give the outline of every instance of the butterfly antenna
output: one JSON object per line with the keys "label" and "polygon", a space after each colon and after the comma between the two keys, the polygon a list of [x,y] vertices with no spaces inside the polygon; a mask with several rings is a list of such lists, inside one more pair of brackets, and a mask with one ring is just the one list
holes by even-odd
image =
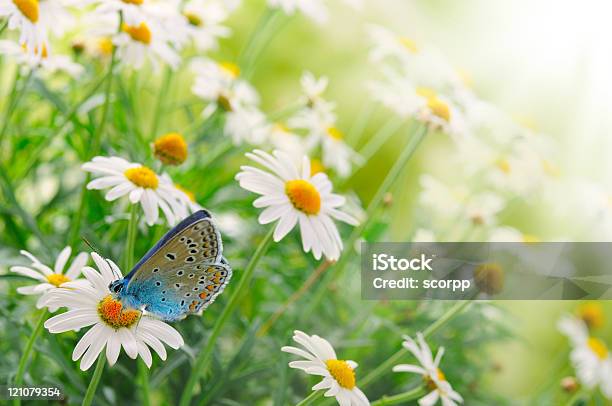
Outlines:
{"label": "butterfly antenna", "polygon": [[81,238],[86,245],[93,251],[97,253],[98,253],[98,250],[94,247],[92,243],[87,240],[84,236],[81,236]]}
{"label": "butterfly antenna", "polygon": [[99,250],[95,248],[95,246],[83,236],[81,236],[82,239],[85,244],[90,247],[90,249],[102,257],[107,263],[116,279],[120,279],[122,277],[115,270],[114,266],[111,263],[108,258],[107,258],[103,255],[101,255]]}

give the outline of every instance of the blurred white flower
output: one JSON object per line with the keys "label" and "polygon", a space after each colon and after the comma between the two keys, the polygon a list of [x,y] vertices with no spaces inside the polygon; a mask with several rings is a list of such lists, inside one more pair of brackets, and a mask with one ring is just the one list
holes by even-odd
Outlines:
{"label": "blurred white flower", "polygon": [[39,73],[51,75],[57,72],[64,72],[74,78],[79,77],[85,70],[83,66],[73,61],[70,57],[63,55],[49,54],[46,47],[43,47],[43,52],[39,54],[35,52],[30,52],[27,48],[9,40],[0,40],[0,55],[5,55],[14,58],[17,64],[27,66]]}
{"label": "blurred white flower", "polygon": [[402,118],[414,118],[425,123],[450,135],[461,135],[465,133],[466,123],[461,112],[450,99],[431,88],[422,86],[417,86],[410,77],[388,70],[384,72],[387,78],[381,81],[375,81],[370,84],[370,90],[373,97]]}
{"label": "blurred white flower", "polygon": [[[288,15],[292,15],[298,12],[303,14],[307,17],[311,19],[316,23],[321,24],[327,21],[329,15],[326,3],[326,0],[268,0],[268,6],[271,8],[278,8]],[[357,9],[360,9],[363,4],[363,0],[343,0],[345,4]]]}
{"label": "blurred white flower", "polygon": [[253,145],[262,145],[267,139],[270,132],[270,126],[264,113],[254,107],[246,108],[240,107],[226,112],[225,120],[224,133],[232,138],[235,145],[240,145],[246,143]]}
{"label": "blurred white flower", "polygon": [[283,346],[281,351],[299,356],[306,360],[293,361],[289,362],[289,367],[299,369],[311,375],[321,376],[323,380],[312,387],[312,391],[325,390],[324,397],[335,397],[339,404],[343,406],[361,406],[370,404],[366,396],[356,385],[355,370],[358,365],[352,360],[338,360],[334,349],[328,341],[316,335],[310,336],[303,332],[296,330],[293,337],[294,341],[304,347]]}
{"label": "blurred white flower", "polygon": [[131,163],[119,157],[103,157],[99,156],[82,165],[82,169],[98,177],[87,184],[87,188],[96,190],[111,189],[105,194],[106,201],[113,201],[128,194],[131,204],[140,203],[144,212],[147,225],[155,224],[159,216],[159,208],[163,212],[167,219],[169,225],[173,225],[187,216],[185,200],[187,196],[173,184],[169,176],[159,176],[148,167],[135,163]]}
{"label": "blurred white flower", "polygon": [[420,365],[404,364],[400,364],[393,367],[393,372],[406,372],[419,374],[423,377],[426,386],[430,393],[418,400],[419,406],[431,406],[437,403],[439,399],[444,406],[454,406],[458,403],[463,403],[463,399],[461,395],[453,390],[439,366],[442,357],[444,353],[444,348],[440,347],[434,359],[430,349],[425,341],[422,333],[417,333],[417,339],[416,341],[409,337],[404,335],[403,347],[412,353]]}
{"label": "blurred white flower", "polygon": [[176,350],[184,344],[182,337],[174,328],[140,310],[124,307],[122,303],[114,298],[108,286],[115,280],[122,277],[119,267],[110,260],[101,258],[97,253],[91,253],[99,271],[89,267],[84,267],[83,272],[89,284],[65,283],[62,289],[58,289],[48,296],[48,305],[68,308],[67,312],[54,316],[44,323],[50,333],[60,333],[92,326],[83,336],[75,346],[72,356],[73,362],[81,358],[80,370],[88,370],[104,349],[110,366],[115,365],[122,347],[130,358],[135,359],[140,356],[150,369],[152,357],[149,347],[155,350],[161,359],[165,360],[167,355],[163,342]]}
{"label": "blurred white flower", "polygon": [[203,113],[203,117],[208,117],[218,109],[225,111],[232,111],[244,108],[252,108],[257,106],[259,102],[259,97],[255,89],[246,81],[239,78],[240,70],[237,65],[229,62],[217,62],[209,59],[201,58],[197,58],[191,64],[191,69],[196,75],[195,83],[192,87],[193,93],[205,101],[209,103]]}
{"label": "blurred white flower", "polygon": [[313,105],[323,100],[322,95],[326,90],[329,83],[329,79],[324,76],[318,78],[314,76],[311,72],[307,71],[302,74],[300,79],[300,83],[307,103],[309,103]]}
{"label": "blurred white flower", "polygon": [[299,223],[304,252],[312,251],[315,258],[320,259],[323,253],[328,260],[335,260],[339,258],[343,245],[333,218],[356,226],[357,222],[353,217],[338,209],[345,204],[345,198],[332,192],[332,184],[324,173],[311,174],[310,161],[305,156],[299,169],[290,156],[280,151],[274,151],[273,155],[256,149],[254,152],[245,154],[248,158],[263,166],[266,170],[250,166],[241,166],[241,172],[235,177],[242,188],[261,195],[253,204],[256,208],[265,208],[259,216],[259,222],[264,225],[278,220],[274,233],[274,241],[278,242],[283,238]]}
{"label": "blurred white flower", "polygon": [[469,221],[472,225],[481,226],[490,226],[496,224],[496,216],[505,206],[505,200],[500,196],[492,192],[487,191],[478,193],[470,194],[465,187],[458,185],[450,187],[441,182],[437,179],[430,175],[424,175],[420,177],[420,182],[423,189],[419,196],[419,200],[422,206],[432,210],[437,214],[448,218],[459,217],[459,220]]}
{"label": "blurred white flower", "polygon": [[20,33],[18,43],[23,44],[28,51],[41,56],[44,48],[49,46],[48,41],[48,32],[50,31],[56,35],[60,35],[64,30],[69,28],[72,24],[72,18],[69,12],[65,9],[66,1],[60,0],[0,0],[0,17],[4,17],[8,19],[8,29],[13,30],[19,30]]}
{"label": "blurred white flower", "polygon": [[561,318],[558,324],[559,330],[569,338],[573,348],[570,354],[570,358],[576,370],[577,376],[581,383],[589,389],[599,386],[602,392],[608,399],[612,399],[612,359],[605,343],[597,338],[590,336],[588,328],[584,321],[573,316],[568,315]]}
{"label": "blurred white flower", "polygon": [[117,15],[121,12],[124,22],[128,25],[133,26],[137,26],[141,23],[147,21],[147,14],[145,10],[146,5],[144,0],[135,0],[131,1],[117,0],[90,0],[89,3],[98,3],[94,13],[103,14],[108,14]]}
{"label": "blurred white flower", "polygon": [[225,5],[225,1],[215,0],[190,0],[185,5],[183,9],[183,14],[187,19],[189,23],[188,31],[189,35],[193,40],[198,50],[203,51],[214,50],[218,48],[218,39],[229,37],[231,33],[231,29],[222,24],[227,18],[231,10]]}
{"label": "blurred white flower", "polygon": [[435,234],[432,230],[420,228],[416,230],[412,239],[413,242],[422,243],[431,243],[436,242],[436,239]]}
{"label": "blurred white flower", "polygon": [[[39,308],[45,307],[49,292],[62,287],[68,282],[82,283],[85,279],[79,279],[82,269],[87,262],[88,256],[86,253],[80,253],[75,257],[70,265],[65,269],[72,251],[71,247],[67,246],[60,253],[56,259],[53,269],[43,263],[31,253],[21,249],[20,253],[29,259],[32,263],[28,266],[11,266],[10,271],[37,280],[39,284],[17,288],[17,292],[24,295],[41,295],[36,305]],[[58,306],[48,305],[49,310],[53,312],[57,310]]]}
{"label": "blurred white flower", "polygon": [[367,27],[369,35],[373,45],[370,51],[370,60],[375,63],[379,63],[390,57],[395,58],[403,62],[412,57],[419,52],[419,48],[414,40],[408,37],[396,34],[387,28],[382,26],[372,24]]}
{"label": "blurred white flower", "polygon": [[340,177],[347,177],[351,172],[352,163],[362,163],[359,155],[345,143],[343,134],[336,126],[335,104],[324,99],[322,95],[329,81],[324,77],[317,79],[311,73],[307,72],[301,78],[303,90],[307,101],[306,105],[287,121],[289,126],[296,129],[306,130],[307,136],[305,143],[307,151],[312,151],[321,146],[322,162],[325,167],[335,170]]}
{"label": "blurred white flower", "polygon": [[120,30],[118,32],[119,20],[119,15],[115,13],[97,13],[89,16],[91,28],[87,31],[94,37],[104,39],[109,38],[111,42],[110,47],[115,46],[118,60],[126,67],[141,69],[148,61],[156,71],[163,62],[173,69],[177,69],[181,61],[177,46],[181,38],[186,37],[188,22],[183,18],[174,18],[175,23],[170,31],[158,18],[150,17],[144,14],[132,19],[133,25],[127,22],[123,22]]}
{"label": "blurred white flower", "polygon": [[290,156],[297,161],[307,154],[307,150],[304,139],[281,123],[275,123],[270,128],[268,139],[271,145],[276,149],[282,151]]}
{"label": "blurred white flower", "polygon": [[540,239],[534,235],[522,233],[521,231],[512,227],[505,226],[493,229],[490,234],[489,241],[492,242],[501,242],[524,243],[531,243],[540,242]]}

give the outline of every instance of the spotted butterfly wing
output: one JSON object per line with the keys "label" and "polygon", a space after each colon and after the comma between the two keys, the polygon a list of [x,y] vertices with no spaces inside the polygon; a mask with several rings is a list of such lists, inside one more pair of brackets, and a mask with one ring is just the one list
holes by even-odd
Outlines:
{"label": "spotted butterfly wing", "polygon": [[143,309],[167,321],[182,319],[189,314],[198,314],[214,301],[230,280],[232,273],[230,266],[222,255],[222,240],[218,229],[207,211],[201,210],[191,215],[171,230],[145,255],[125,278],[124,287],[118,295],[130,306]]}

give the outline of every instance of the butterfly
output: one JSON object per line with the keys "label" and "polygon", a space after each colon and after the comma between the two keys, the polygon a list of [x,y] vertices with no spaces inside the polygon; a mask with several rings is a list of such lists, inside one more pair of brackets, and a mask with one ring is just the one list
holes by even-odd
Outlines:
{"label": "butterfly", "polygon": [[200,210],[186,218],[173,228],[152,248],[144,256],[124,278],[112,282],[109,287],[114,297],[126,307],[144,310],[166,321],[174,321],[182,319],[191,314],[199,314],[211,304],[227,285],[232,275],[231,267],[221,253],[223,248],[220,233],[207,210]]}

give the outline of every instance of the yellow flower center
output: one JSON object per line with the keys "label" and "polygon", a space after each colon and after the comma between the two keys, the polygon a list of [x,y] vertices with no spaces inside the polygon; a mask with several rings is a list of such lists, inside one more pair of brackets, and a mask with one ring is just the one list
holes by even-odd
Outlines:
{"label": "yellow flower center", "polygon": [[122,303],[114,299],[111,295],[107,295],[98,303],[98,313],[100,317],[106,324],[115,329],[126,327],[128,328],[137,322],[141,315],[140,310],[130,309],[123,309]]}
{"label": "yellow flower center", "polygon": [[129,4],[140,5],[144,3],[144,0],[121,0],[125,3]]}
{"label": "yellow flower center", "polygon": [[197,27],[199,27],[203,25],[203,21],[200,16],[194,13],[188,12],[184,13],[184,15],[187,19],[190,25]]}
{"label": "yellow flower center", "polygon": [[[426,386],[430,391],[435,390],[438,388],[434,380],[430,375],[427,375],[423,378]],[[438,367],[437,374],[438,381],[445,381],[446,379],[444,374]]]}
{"label": "yellow flower center", "polygon": [[60,285],[66,282],[69,282],[70,280],[69,278],[62,274],[55,273],[50,275],[46,277],[49,283],[55,286],[56,287],[60,287]]}
{"label": "yellow flower center", "polygon": [[544,159],[543,161],[542,159],[542,165],[544,172],[548,175],[552,177],[558,177],[560,174],[559,168],[548,160]]}
{"label": "yellow flower center", "polygon": [[193,192],[177,184],[174,185],[174,186],[181,191],[186,194],[190,201],[192,202],[196,202],[195,195]]}
{"label": "yellow flower center", "polygon": [[523,234],[522,237],[523,242],[527,244],[534,244],[542,241],[538,237],[537,236],[530,234]]}
{"label": "yellow flower center", "polygon": [[496,294],[502,291],[504,283],[504,272],[501,266],[496,263],[485,263],[477,266],[474,272],[474,281],[479,290],[490,295]]}
{"label": "yellow flower center", "polygon": [[39,0],[12,0],[15,5],[24,16],[33,23],[37,23],[39,19]]}
{"label": "yellow flower center", "polygon": [[399,37],[398,39],[401,44],[409,51],[414,54],[418,53],[418,48],[415,41],[407,37]]}
{"label": "yellow flower center", "polygon": [[354,370],[350,366],[347,361],[341,360],[330,359],[325,362],[327,368],[331,375],[341,387],[350,390],[354,388],[356,383]]}
{"label": "yellow flower center", "polygon": [[310,163],[311,167],[311,176],[313,176],[318,173],[321,173],[325,171],[325,169],[321,161],[317,159],[312,159]]}
{"label": "yellow flower center", "polygon": [[288,197],[295,208],[309,215],[315,215],[319,213],[321,205],[321,197],[317,189],[309,182],[305,180],[300,179],[296,180],[290,180],[285,183],[285,192]]}
{"label": "yellow flower center", "polygon": [[154,154],[162,163],[170,165],[178,165],[182,163],[186,160],[188,153],[188,149],[187,144],[181,134],[177,133],[169,133],[157,139],[153,144]]}
{"label": "yellow flower center", "polygon": [[510,174],[512,169],[510,164],[507,159],[501,158],[495,162],[496,167],[505,174]]}
{"label": "yellow flower center", "polygon": [[280,132],[284,134],[290,133],[290,131],[287,126],[282,123],[278,122],[274,124],[273,129],[278,132]]}
{"label": "yellow flower center", "polygon": [[234,79],[238,77],[240,73],[240,69],[236,64],[229,62],[225,61],[227,62],[220,62],[218,65],[220,69],[221,69],[232,78]]}
{"label": "yellow flower center", "polygon": [[344,137],[343,133],[337,128],[335,127],[329,127],[327,130],[327,134],[333,139],[338,140],[342,140]]}
{"label": "yellow flower center", "polygon": [[[39,56],[39,48],[38,47],[34,47],[34,53],[42,58],[44,58],[43,59],[48,57],[48,51],[47,46],[43,44],[43,45]],[[28,49],[26,43],[22,44],[22,48],[24,52],[28,52]]]}
{"label": "yellow flower center", "polygon": [[107,56],[111,56],[114,46],[112,41],[110,37],[105,37],[98,40],[98,49],[101,55]]}
{"label": "yellow flower center", "polygon": [[592,337],[590,337],[587,342],[588,347],[596,354],[598,358],[603,359],[607,358],[608,354],[608,350],[605,344],[600,340],[596,338]]}
{"label": "yellow flower center", "polygon": [[416,88],[416,93],[420,96],[426,99],[429,110],[436,116],[442,119],[447,122],[451,121],[450,120],[451,114],[449,106],[443,101],[439,99],[436,93],[433,89],[422,87]]}
{"label": "yellow flower center", "polygon": [[127,179],[137,186],[143,188],[156,189],[158,185],[159,181],[157,175],[150,169],[144,166],[139,167],[127,169],[124,173]]}
{"label": "yellow flower center", "polygon": [[583,305],[578,308],[578,315],[587,325],[591,329],[597,328],[601,327],[604,323],[604,316],[602,308],[598,303],[588,303]]}
{"label": "yellow flower center", "polygon": [[131,26],[124,23],[123,31],[127,33],[133,40],[148,45],[151,43],[152,35],[150,30],[147,24],[142,22],[137,26]]}

